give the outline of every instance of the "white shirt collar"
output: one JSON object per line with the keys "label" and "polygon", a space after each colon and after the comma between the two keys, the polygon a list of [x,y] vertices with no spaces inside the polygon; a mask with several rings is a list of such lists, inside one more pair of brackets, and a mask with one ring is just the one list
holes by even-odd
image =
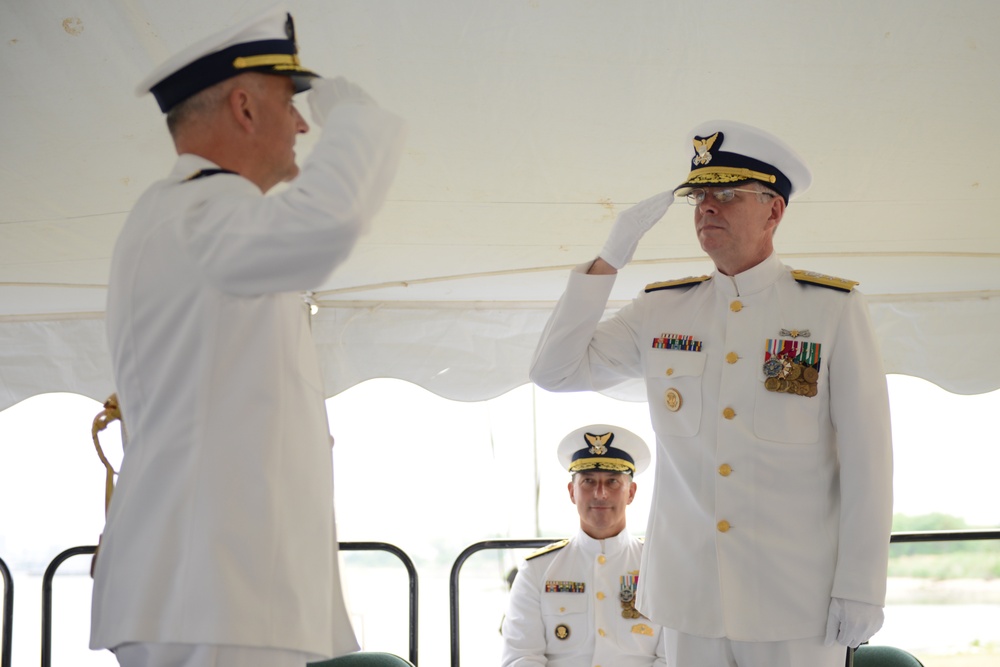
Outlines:
{"label": "white shirt collar", "polygon": [[624,529],[616,535],[602,540],[593,538],[580,529],[574,539],[581,550],[588,555],[594,555],[603,554],[609,556],[617,555],[626,549],[631,540],[628,530]]}
{"label": "white shirt collar", "polygon": [[716,270],[713,274],[712,283],[728,297],[747,296],[761,291],[776,283],[780,276],[789,271],[773,252],[769,257],[757,265],[745,271],[734,276],[727,276]]}

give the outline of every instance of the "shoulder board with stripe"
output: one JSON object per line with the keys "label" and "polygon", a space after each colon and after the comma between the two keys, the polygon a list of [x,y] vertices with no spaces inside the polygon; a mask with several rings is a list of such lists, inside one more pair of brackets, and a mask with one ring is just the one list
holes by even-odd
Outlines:
{"label": "shoulder board with stripe", "polygon": [[709,280],[712,277],[705,275],[698,277],[688,277],[680,279],[650,283],[645,288],[645,293],[666,289],[671,289],[681,287],[689,286]]}
{"label": "shoulder board with stripe", "polygon": [[799,283],[811,284],[846,292],[851,292],[859,282],[826,275],[814,272],[802,270],[792,270],[792,277]]}
{"label": "shoulder board with stripe", "polygon": [[569,539],[564,539],[548,545],[539,549],[528,556],[527,556],[525,560],[529,560],[555,551],[564,547],[569,543]]}

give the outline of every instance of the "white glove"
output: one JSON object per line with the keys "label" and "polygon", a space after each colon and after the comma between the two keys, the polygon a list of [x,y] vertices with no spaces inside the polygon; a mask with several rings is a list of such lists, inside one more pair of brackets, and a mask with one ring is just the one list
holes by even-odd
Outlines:
{"label": "white glove", "polygon": [[612,229],[599,257],[616,269],[621,269],[630,261],[642,236],[662,218],[674,200],[673,192],[667,191],[656,195],[638,203],[619,214],[614,223]]}
{"label": "white glove", "polygon": [[321,128],[333,108],[342,104],[355,104],[376,106],[375,101],[359,86],[340,76],[332,79],[324,78],[314,78],[311,83],[311,88],[307,94],[313,122]]}
{"label": "white glove", "polygon": [[875,605],[852,600],[833,597],[830,604],[825,641],[825,645],[832,646],[837,643],[854,648],[869,640],[883,625],[884,617],[883,608]]}

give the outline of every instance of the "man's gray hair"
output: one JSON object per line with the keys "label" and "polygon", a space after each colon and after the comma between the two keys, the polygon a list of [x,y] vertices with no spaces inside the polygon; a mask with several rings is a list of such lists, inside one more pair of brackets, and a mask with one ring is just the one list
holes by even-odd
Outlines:
{"label": "man's gray hair", "polygon": [[178,132],[186,123],[199,116],[216,110],[220,105],[224,104],[231,90],[238,85],[245,88],[250,88],[256,91],[260,91],[260,79],[246,73],[218,83],[195,94],[174,106],[166,115],[167,128],[171,135],[176,138]]}
{"label": "man's gray hair", "polygon": [[757,198],[760,203],[767,203],[770,198],[778,197],[782,196],[777,191],[759,181],[752,181],[748,184],[754,186],[752,189],[758,192]]}

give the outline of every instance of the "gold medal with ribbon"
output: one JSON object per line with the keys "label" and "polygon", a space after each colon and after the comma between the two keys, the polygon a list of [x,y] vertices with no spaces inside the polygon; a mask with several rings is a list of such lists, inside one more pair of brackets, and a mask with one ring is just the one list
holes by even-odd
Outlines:
{"label": "gold medal with ribbon", "polygon": [[796,331],[797,336],[790,339],[770,339],[766,341],[763,369],[765,390],[773,392],[784,393],[806,397],[817,396],[820,365],[820,343],[807,342],[798,338],[808,336],[807,329],[804,334]]}
{"label": "gold medal with ribbon", "polygon": [[620,589],[619,598],[622,608],[621,617],[628,619],[636,619],[642,616],[635,607],[635,601],[638,578],[638,573],[629,573],[620,577]]}

